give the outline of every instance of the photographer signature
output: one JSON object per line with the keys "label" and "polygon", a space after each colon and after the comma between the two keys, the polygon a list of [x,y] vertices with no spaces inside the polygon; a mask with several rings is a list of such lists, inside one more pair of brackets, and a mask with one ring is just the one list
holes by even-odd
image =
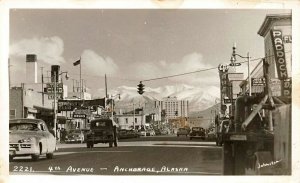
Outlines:
{"label": "photographer signature", "polygon": [[283,160],[279,160],[275,161],[272,161],[268,163],[258,164],[258,168],[261,168],[269,166],[273,166],[282,161]]}

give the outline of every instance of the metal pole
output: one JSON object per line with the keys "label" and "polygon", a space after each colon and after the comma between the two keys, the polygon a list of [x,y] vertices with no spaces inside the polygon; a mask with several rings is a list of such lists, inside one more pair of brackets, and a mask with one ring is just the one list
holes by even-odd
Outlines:
{"label": "metal pole", "polygon": [[55,136],[56,139],[57,135],[57,127],[56,129],[57,121],[56,106],[56,72],[54,72],[54,124]]}
{"label": "metal pole", "polygon": [[135,106],[133,102],[133,127],[135,130]]}
{"label": "metal pole", "polygon": [[251,78],[250,74],[251,76],[250,71],[250,55],[248,51],[247,55],[248,67],[248,73],[249,87],[249,96],[251,96],[251,91],[252,93],[251,88]]}
{"label": "metal pole", "polygon": [[43,71],[43,67],[41,67],[41,73],[42,87],[42,104],[44,107],[44,88],[43,85],[44,87],[44,82]]}
{"label": "metal pole", "polygon": [[111,101],[112,99],[112,112],[111,117],[112,115],[112,121],[114,121],[113,118],[114,105],[114,101],[112,97]]}
{"label": "metal pole", "polygon": [[81,57],[80,59],[80,64],[79,62],[80,66],[80,87],[79,85],[80,89],[80,99],[82,99],[82,90],[81,86],[82,88],[81,83]]}

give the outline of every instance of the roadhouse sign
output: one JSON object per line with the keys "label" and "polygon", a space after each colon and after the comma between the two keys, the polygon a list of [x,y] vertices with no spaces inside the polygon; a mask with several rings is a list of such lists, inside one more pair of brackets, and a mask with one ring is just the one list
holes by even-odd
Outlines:
{"label": "roadhouse sign", "polygon": [[271,36],[274,50],[276,66],[277,68],[278,78],[281,80],[287,79],[288,77],[287,68],[286,64],[284,47],[283,43],[282,34],[281,30],[271,30]]}

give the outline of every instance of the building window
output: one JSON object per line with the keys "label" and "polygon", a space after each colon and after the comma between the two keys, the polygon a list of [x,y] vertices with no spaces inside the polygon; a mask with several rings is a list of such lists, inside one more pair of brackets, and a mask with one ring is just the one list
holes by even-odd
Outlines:
{"label": "building window", "polygon": [[128,118],[125,118],[125,121],[127,125],[128,123]]}
{"label": "building window", "polygon": [[16,117],[16,109],[11,109],[10,112],[10,118],[13,119]]}
{"label": "building window", "polygon": [[135,118],[135,123],[137,123],[137,118]]}

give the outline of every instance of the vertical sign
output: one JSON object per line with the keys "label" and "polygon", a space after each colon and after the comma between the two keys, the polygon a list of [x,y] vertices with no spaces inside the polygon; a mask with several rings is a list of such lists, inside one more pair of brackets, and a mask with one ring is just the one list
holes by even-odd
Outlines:
{"label": "vertical sign", "polygon": [[283,43],[282,34],[281,30],[271,30],[271,35],[273,46],[275,57],[275,61],[277,69],[278,77],[281,80],[287,79],[288,77],[287,68],[286,64],[284,47]]}

